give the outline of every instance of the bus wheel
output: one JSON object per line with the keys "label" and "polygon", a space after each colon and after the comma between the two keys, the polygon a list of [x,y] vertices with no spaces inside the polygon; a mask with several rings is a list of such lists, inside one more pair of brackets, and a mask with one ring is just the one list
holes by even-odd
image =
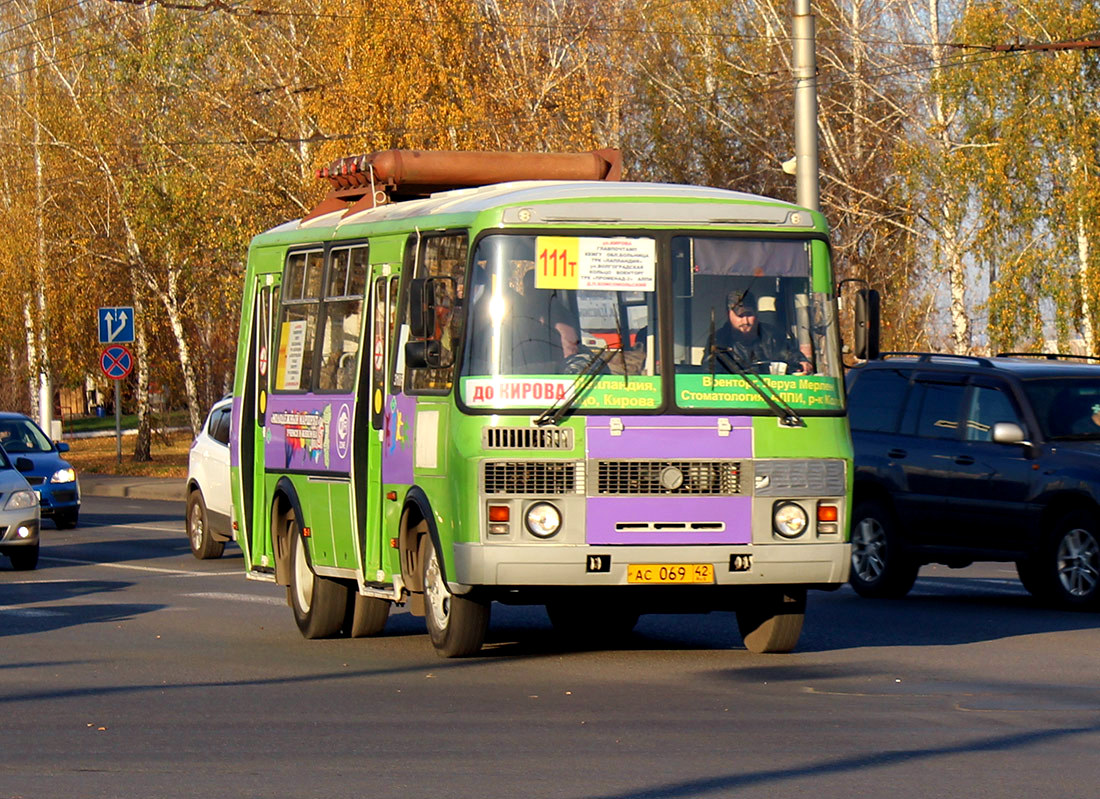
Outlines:
{"label": "bus wheel", "polygon": [[432,643],[438,654],[443,657],[461,657],[476,654],[484,642],[489,622],[490,608],[488,604],[452,594],[446,584],[438,555],[429,535],[424,535],[421,540],[419,556],[424,593],[426,626]]}
{"label": "bus wheel", "polygon": [[354,638],[369,637],[375,636],[381,633],[387,621],[391,606],[391,602],[382,598],[361,595],[353,586],[349,591],[347,606],[347,617],[345,621],[345,629],[350,637]]}
{"label": "bus wheel", "polygon": [[287,521],[288,534],[291,538],[292,557],[289,593],[295,620],[303,636],[308,639],[332,637],[340,631],[343,625],[348,601],[348,590],[344,585],[336,581],[316,575],[312,570],[305,540],[301,534],[297,521],[291,511]]}
{"label": "bus wheel", "polygon": [[785,653],[793,650],[799,639],[805,615],[806,589],[792,588],[761,589],[746,597],[744,605],[736,611],[737,624],[746,648],[752,653]]}

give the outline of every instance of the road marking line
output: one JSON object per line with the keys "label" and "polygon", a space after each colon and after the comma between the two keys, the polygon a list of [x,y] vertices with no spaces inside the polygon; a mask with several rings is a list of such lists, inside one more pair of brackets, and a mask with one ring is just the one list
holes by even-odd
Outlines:
{"label": "road marking line", "polygon": [[124,524],[96,525],[96,528],[103,529],[128,529],[177,533],[184,529],[184,524],[182,522],[172,527],[158,527],[150,525]]}
{"label": "road marking line", "polygon": [[123,564],[82,560],[78,559],[61,558],[50,556],[44,556],[40,559],[77,565],[90,565],[129,570],[185,576],[203,577],[212,576],[234,576],[239,572],[198,572]]}
{"label": "road marking line", "polygon": [[286,602],[285,598],[241,594],[237,593],[217,592],[192,592],[184,595],[188,597],[196,597],[223,600],[248,602],[266,604],[280,606],[285,606]]}

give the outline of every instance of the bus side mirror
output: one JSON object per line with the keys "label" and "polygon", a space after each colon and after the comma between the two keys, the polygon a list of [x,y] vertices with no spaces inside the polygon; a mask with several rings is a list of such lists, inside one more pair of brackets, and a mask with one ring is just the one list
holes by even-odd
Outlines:
{"label": "bus side mirror", "polygon": [[424,340],[422,341],[410,341],[405,344],[405,363],[408,368],[440,368],[445,366],[441,343],[437,340]]}
{"label": "bus side mirror", "polygon": [[860,289],[856,292],[855,315],[854,348],[854,356],[862,360],[873,360],[878,358],[880,353],[880,296],[878,291],[871,289]]}
{"label": "bus side mirror", "polygon": [[409,321],[410,335],[414,338],[422,339],[428,337],[431,331],[432,314],[428,311],[434,303],[432,278],[415,278],[410,281],[409,290]]}

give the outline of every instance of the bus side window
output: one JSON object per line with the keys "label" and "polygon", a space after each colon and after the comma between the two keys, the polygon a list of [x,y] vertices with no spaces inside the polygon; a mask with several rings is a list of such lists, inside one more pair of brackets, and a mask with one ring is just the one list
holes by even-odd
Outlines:
{"label": "bus side window", "polygon": [[[436,306],[435,331],[442,347],[442,362],[450,365],[443,368],[409,368],[405,383],[406,392],[412,394],[420,393],[437,394],[448,392],[452,387],[456,349],[462,336],[465,311],[463,306],[460,287],[464,285],[467,259],[468,235],[464,232],[420,237],[418,253],[416,239],[411,237],[405,260],[405,274],[418,278],[448,277],[452,280],[438,281],[435,285],[441,288],[435,295]],[[403,299],[404,314],[403,323],[408,322],[408,297]]]}
{"label": "bus side window", "polygon": [[362,312],[368,265],[368,250],[366,246],[334,249],[331,254],[324,306],[324,332],[321,343],[321,367],[318,384],[320,391],[350,392],[353,388],[362,326]]}
{"label": "bus side window", "polygon": [[323,250],[289,252],[284,273],[283,289],[275,368],[275,391],[303,391],[311,389],[316,332],[320,303],[323,261]]}

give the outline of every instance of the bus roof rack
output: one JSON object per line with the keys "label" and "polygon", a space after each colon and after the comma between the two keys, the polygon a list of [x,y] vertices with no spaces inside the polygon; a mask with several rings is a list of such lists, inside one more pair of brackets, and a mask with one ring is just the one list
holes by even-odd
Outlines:
{"label": "bus roof rack", "polygon": [[618,181],[621,177],[622,165],[621,152],[615,148],[576,153],[429,151],[393,149],[342,158],[317,171],[317,177],[329,181],[330,189],[325,198],[304,217],[303,221],[340,210],[351,213],[398,201],[426,197],[435,192],[523,180],[579,180]]}
{"label": "bus roof rack", "polygon": [[1024,352],[1001,352],[995,357],[1002,358],[1016,357],[1023,358],[1031,357],[1052,360],[1074,359],[1100,362],[1100,357],[1087,355],[1079,355],[1066,353]]}

